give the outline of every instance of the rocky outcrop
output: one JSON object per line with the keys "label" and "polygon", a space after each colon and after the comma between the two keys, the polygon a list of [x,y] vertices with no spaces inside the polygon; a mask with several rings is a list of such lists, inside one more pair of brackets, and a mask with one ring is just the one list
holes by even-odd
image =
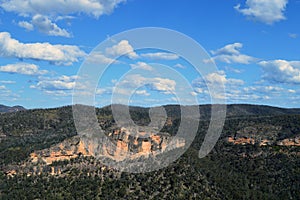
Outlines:
{"label": "rocky outcrop", "polygon": [[277,145],[282,146],[300,146],[300,137],[295,137],[297,138],[291,138],[282,140],[278,142],[277,141]]}
{"label": "rocky outcrop", "polygon": [[257,144],[260,146],[265,146],[273,144],[273,142],[269,140],[265,139],[260,140],[253,138],[241,137],[243,138],[235,138],[231,136],[229,136],[227,140],[228,142],[238,145],[244,145],[248,144],[252,145]]}
{"label": "rocky outcrop", "polygon": [[78,136],[68,139],[63,142],[48,149],[33,152],[30,156],[31,163],[41,163],[49,165],[57,161],[69,160],[80,156],[105,157],[118,161],[121,161],[125,159],[134,159],[143,156],[154,156],[163,152],[168,151],[185,146],[185,139],[175,139],[168,134],[164,133],[160,133],[156,134],[144,131],[137,133],[133,133],[127,129],[122,128],[120,129],[116,129],[109,133],[105,140],[99,140],[99,138],[87,138]]}
{"label": "rocky outcrop", "polygon": [[255,144],[255,140],[253,138],[249,138],[245,137],[241,138],[228,137],[228,142],[236,144],[244,145],[247,144]]}
{"label": "rocky outcrop", "polygon": [[235,138],[231,136],[230,135],[227,139],[228,142],[231,143],[238,145],[244,145],[248,144],[252,145],[257,144],[260,146],[274,145],[283,146],[300,146],[300,137],[293,138],[289,138],[278,141],[277,142],[265,139],[260,140],[256,140],[253,138],[249,138],[245,137],[241,138]]}
{"label": "rocky outcrop", "polygon": [[69,139],[58,145],[54,146],[49,149],[42,150],[34,152],[30,154],[31,162],[36,163],[44,163],[48,165],[49,165],[56,161],[69,160],[73,158],[75,158],[82,154],[83,155],[88,156],[92,155],[88,150],[80,139],[79,137],[75,137],[71,139]]}
{"label": "rocky outcrop", "polygon": [[251,126],[246,126],[237,131],[236,133],[228,137],[227,140],[230,144],[231,143],[239,145],[244,145],[248,144],[252,145],[256,144],[260,146],[265,146],[275,144],[277,139],[278,134],[281,130],[280,126],[269,125],[265,124],[254,124]]}

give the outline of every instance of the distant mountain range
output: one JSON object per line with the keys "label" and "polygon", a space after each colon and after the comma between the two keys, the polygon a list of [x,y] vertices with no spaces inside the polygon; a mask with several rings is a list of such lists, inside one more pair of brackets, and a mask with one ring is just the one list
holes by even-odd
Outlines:
{"label": "distant mountain range", "polygon": [[[258,116],[266,116],[281,115],[285,115],[300,114],[300,108],[284,108],[262,105],[240,104],[230,104],[226,106],[226,117],[229,118],[235,117]],[[205,119],[210,118],[212,105],[210,103],[205,105],[201,105],[197,106],[198,105],[184,106],[189,110],[193,110],[199,107],[201,119]],[[180,105],[166,105],[162,107],[164,107],[168,116],[171,117],[176,118],[180,117],[181,111]],[[149,108],[140,107],[132,106],[128,106],[131,114],[137,113],[141,113],[145,114],[149,112]],[[111,113],[111,105],[98,109],[100,110]],[[119,105],[122,111],[126,109],[122,108],[125,105]],[[189,117],[193,118],[195,117],[190,115]],[[221,105],[213,105],[217,107]],[[190,112],[193,113],[195,112]]]}
{"label": "distant mountain range", "polygon": [[[239,104],[231,104],[226,106],[226,116],[229,117],[245,116],[258,115],[277,115],[296,114],[300,114],[300,108],[284,108],[262,105]],[[0,113],[8,113],[28,110],[22,106],[18,105],[12,107],[0,104]],[[166,105],[163,106],[166,110],[169,116],[176,117],[180,116],[180,105]],[[210,117],[211,111],[211,104],[205,105],[199,105],[200,113],[201,117],[204,118]],[[134,106],[129,106],[129,108],[132,113],[139,112],[148,112],[149,108],[140,107]],[[111,112],[111,105],[100,108],[101,111]],[[186,106],[194,110],[197,106]],[[54,108],[55,110],[61,108]]]}
{"label": "distant mountain range", "polygon": [[21,106],[17,106],[9,107],[11,106],[0,105],[0,113],[15,112],[20,111],[22,111],[27,110],[23,107]]}

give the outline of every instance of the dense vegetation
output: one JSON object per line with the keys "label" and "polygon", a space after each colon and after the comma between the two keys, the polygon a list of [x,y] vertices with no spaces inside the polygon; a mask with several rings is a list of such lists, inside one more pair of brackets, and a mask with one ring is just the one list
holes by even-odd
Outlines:
{"label": "dense vegetation", "polygon": [[[300,199],[300,147],[290,146],[278,146],[275,142],[288,138],[293,138],[300,135],[300,112],[296,109],[291,110],[261,106],[243,105],[230,105],[228,109],[228,116],[220,139],[212,152],[206,158],[198,159],[198,152],[209,124],[209,106],[200,107],[203,117],[200,124],[197,136],[188,151],[179,159],[167,168],[154,172],[142,174],[134,174],[122,173],[111,169],[101,170],[101,163],[92,158],[81,157],[67,161],[57,162],[52,165],[57,167],[68,166],[60,175],[54,176],[46,173],[38,175],[30,176],[19,174],[13,177],[6,177],[5,172],[9,166],[17,166],[28,158],[29,154],[35,150],[47,148],[77,134],[72,119],[72,111],[70,107],[66,107],[55,109],[31,110],[14,113],[0,114],[0,168],[0,199]],[[275,141],[273,145],[262,146],[256,145],[235,145],[227,142],[227,137],[245,133],[245,127],[256,127],[257,132],[253,133],[258,137],[265,137]],[[167,113],[172,120],[172,126],[166,126],[163,130],[172,134],[176,133],[180,120],[180,110],[178,106],[166,106]],[[109,107],[97,109],[98,118],[101,126],[108,130],[114,126],[114,121]],[[135,123],[144,124],[149,123],[148,109],[132,107],[130,113]],[[280,127],[279,131],[273,132],[272,127]]]}

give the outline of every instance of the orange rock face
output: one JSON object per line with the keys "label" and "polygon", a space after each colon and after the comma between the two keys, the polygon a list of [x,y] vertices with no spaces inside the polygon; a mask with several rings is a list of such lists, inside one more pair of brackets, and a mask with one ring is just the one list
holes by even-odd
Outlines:
{"label": "orange rock face", "polygon": [[300,146],[300,142],[299,140],[300,138],[295,138],[293,139],[285,139],[277,143],[278,145],[283,146]]}
{"label": "orange rock face", "polygon": [[229,137],[228,140],[228,142],[232,142],[231,143],[243,145],[248,144],[255,144],[255,140],[252,138],[238,138],[234,139],[233,137]]}
{"label": "orange rock face", "polygon": [[143,140],[137,135],[131,136],[127,129],[121,129],[119,130],[114,130],[112,134],[108,134],[115,138],[110,144],[102,145],[93,140],[92,141],[77,137],[72,138],[65,141],[48,149],[38,151],[34,152],[30,155],[31,159],[31,162],[36,163],[40,161],[46,163],[44,164],[49,165],[56,161],[69,160],[73,158],[77,158],[79,155],[86,156],[105,156],[117,160],[131,159],[136,158],[140,156],[151,155],[156,155],[166,150],[170,150],[184,146],[185,144],[184,140],[175,139],[170,142],[170,136],[167,134],[156,134],[145,132],[141,132],[142,136],[148,135],[150,136]]}
{"label": "orange rock face", "polygon": [[142,142],[141,151],[142,154],[147,154],[151,153],[151,146],[152,146],[150,142],[148,141],[144,141]]}
{"label": "orange rock face", "polygon": [[159,144],[161,141],[161,137],[157,135],[152,135],[151,138],[156,144]]}
{"label": "orange rock face", "polygon": [[85,155],[90,155],[86,149],[86,148],[83,142],[81,141],[80,140],[78,147],[77,152],[82,154]]}
{"label": "orange rock face", "polygon": [[[264,146],[269,145],[273,143],[275,143],[271,141],[266,139],[262,139],[261,141],[256,141],[255,139],[251,138],[240,138],[228,137],[228,139],[227,141],[231,143],[242,145],[248,144],[252,144],[259,143],[260,146]],[[284,146],[300,146],[300,138],[288,138],[290,139],[285,139],[281,141],[277,142],[277,145]]]}
{"label": "orange rock face", "polygon": [[268,140],[262,140],[259,145],[261,146],[265,146],[269,144],[271,142]]}
{"label": "orange rock face", "polygon": [[6,172],[6,175],[10,177],[12,177],[16,175],[18,173],[14,170],[9,170],[11,171]]}
{"label": "orange rock face", "polygon": [[119,156],[123,156],[127,154],[128,152],[128,143],[127,143],[123,141],[118,141],[117,143],[117,147],[115,152],[114,155]]}

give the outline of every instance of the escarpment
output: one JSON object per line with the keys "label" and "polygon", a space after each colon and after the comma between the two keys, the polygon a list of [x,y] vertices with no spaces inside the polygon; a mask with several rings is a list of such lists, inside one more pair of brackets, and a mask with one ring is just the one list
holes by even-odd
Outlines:
{"label": "escarpment", "polygon": [[97,140],[97,138],[86,138],[78,136],[73,137],[66,140],[61,143],[50,148],[33,152],[30,156],[31,163],[43,163],[50,166],[53,162],[67,160],[81,156],[87,156],[98,157],[100,156],[107,157],[114,160],[119,161],[126,159],[134,159],[143,156],[154,156],[165,151],[171,150],[185,146],[185,140],[171,137],[168,133],[154,133],[140,132],[134,134],[125,128],[119,128],[121,129],[116,129],[109,133],[105,140]]}

